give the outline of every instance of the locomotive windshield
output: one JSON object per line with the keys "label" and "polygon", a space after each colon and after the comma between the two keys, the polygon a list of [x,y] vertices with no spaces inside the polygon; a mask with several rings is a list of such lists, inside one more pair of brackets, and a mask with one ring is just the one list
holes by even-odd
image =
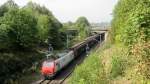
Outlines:
{"label": "locomotive windshield", "polygon": [[50,67],[48,66],[53,66],[53,62],[45,62],[44,61],[43,66]]}

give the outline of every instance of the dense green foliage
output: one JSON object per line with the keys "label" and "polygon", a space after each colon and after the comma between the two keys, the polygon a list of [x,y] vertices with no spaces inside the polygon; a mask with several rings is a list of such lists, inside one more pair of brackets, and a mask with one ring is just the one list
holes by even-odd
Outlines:
{"label": "dense green foliage", "polygon": [[135,44],[133,43],[137,43],[142,40],[147,42],[150,38],[150,33],[149,22],[150,18],[149,15],[150,13],[149,0],[120,0],[114,11],[114,18],[112,22],[112,28],[113,28],[112,30],[114,34],[113,36],[115,41],[117,42],[121,42],[129,46]]}
{"label": "dense green foliage", "polygon": [[1,38],[2,38],[0,42],[4,44],[5,45],[0,46],[0,49],[16,48],[30,48],[35,47],[39,44],[44,45],[42,44],[47,44],[51,43],[54,48],[59,49],[63,47],[63,42],[60,42],[63,40],[59,37],[62,36],[60,30],[62,28],[62,24],[56,19],[48,9],[37,4],[30,2],[24,7],[21,9],[19,9],[17,5],[11,0],[9,0],[9,1],[0,7],[1,9],[0,15],[2,16],[0,22],[1,32]]}
{"label": "dense green foliage", "polygon": [[2,16],[11,9],[18,8],[18,5],[11,0],[7,1],[9,2],[3,4],[0,8],[0,18]]}
{"label": "dense green foliage", "polygon": [[24,10],[14,9],[9,11],[2,17],[1,18],[0,23],[0,27],[2,34],[1,32],[0,39],[1,37],[0,42],[0,49],[17,49],[32,48],[38,43],[37,34],[37,26],[36,28],[37,23],[36,19],[31,15],[32,14]]}
{"label": "dense green foliage", "polygon": [[[150,70],[149,66],[150,60],[149,61],[150,51],[150,1],[148,0],[119,0],[119,1],[115,8],[114,13],[114,17],[112,23],[112,30],[111,32],[114,43],[121,44],[127,46],[129,52],[130,53],[126,54],[132,57],[133,56],[135,57],[134,60],[138,61],[135,65],[137,70],[136,73],[141,73],[137,75],[140,77],[140,74],[143,81],[144,80],[149,80],[150,78],[150,74],[149,76]],[[128,58],[129,60],[131,59],[129,58]]]}
{"label": "dense green foliage", "polygon": [[44,7],[42,7],[39,5],[35,3],[30,2],[23,8],[26,10],[32,12],[32,14],[36,17],[37,21],[38,32],[38,36],[40,39],[40,44],[44,44],[46,43],[49,44],[50,42],[55,49],[61,49],[59,48],[63,47],[63,43],[62,40],[64,39],[59,38],[62,36],[60,30],[62,28],[62,24],[58,21],[48,9]]}
{"label": "dense green foliage", "polygon": [[17,52],[8,52],[4,51],[6,52],[1,53],[3,52],[0,53],[0,64],[1,68],[0,75],[0,83],[3,84],[15,84],[13,83],[14,79],[15,81],[21,77],[22,77],[23,74],[28,73],[32,73],[30,72],[35,70],[30,67],[33,66],[36,62],[39,63],[39,61],[43,58],[42,56],[44,55],[34,51],[22,52],[21,51],[19,52],[15,51]]}

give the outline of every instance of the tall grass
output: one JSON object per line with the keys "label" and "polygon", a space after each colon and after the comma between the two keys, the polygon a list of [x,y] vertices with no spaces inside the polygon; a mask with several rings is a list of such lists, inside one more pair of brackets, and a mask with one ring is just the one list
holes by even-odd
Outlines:
{"label": "tall grass", "polygon": [[125,56],[121,56],[125,54],[122,53],[121,55],[120,52],[116,53],[119,55],[113,55],[112,57],[111,66],[112,64],[111,72],[111,76],[112,78],[116,78],[116,77],[124,74],[124,71],[126,67],[127,63],[127,60],[123,57]]}
{"label": "tall grass", "polygon": [[99,75],[99,69],[97,67],[101,66],[98,56],[95,54],[96,55],[91,55],[86,59],[82,65],[77,67],[75,71],[75,73],[73,73],[73,75],[71,79],[71,83],[74,84],[95,84],[97,80],[97,78]]}
{"label": "tall grass", "polygon": [[[69,83],[67,84],[126,84],[150,84],[150,80],[148,80],[149,74],[150,69],[149,68],[149,63],[147,62],[149,55],[149,46],[150,45],[146,44],[148,46],[143,47],[144,44],[138,45],[138,48],[136,45],[133,52],[136,54],[131,54],[130,49],[125,46],[121,45],[123,44],[118,44],[116,45],[108,43],[103,43],[105,44],[98,49],[97,50],[93,50],[89,56],[81,65],[77,66],[77,67],[69,80]],[[146,59],[143,61],[144,57]],[[144,51],[145,48],[145,53]],[[143,52],[141,52],[142,50]],[[142,55],[140,54],[142,53]],[[143,55],[144,54],[146,55]],[[144,74],[141,74],[142,73]]]}
{"label": "tall grass", "polygon": [[[104,76],[100,76],[100,74],[104,74],[103,70],[104,71],[103,69],[102,71],[103,67],[102,69],[103,65],[102,66],[101,61],[99,51],[100,53],[102,49],[98,49],[97,51],[95,50],[93,50],[89,56],[84,62],[82,62],[84,63],[78,66],[77,67],[74,72],[72,76],[69,81],[70,83],[68,84],[98,84],[98,82],[103,82],[104,84],[108,81],[106,81]],[[100,78],[101,80],[101,81],[99,80]]]}
{"label": "tall grass", "polygon": [[129,57],[128,53],[128,49],[123,46],[118,45],[116,46],[106,43],[104,45],[100,47],[97,51],[94,50],[92,51],[90,56],[85,60],[83,64],[79,65],[75,70],[73,74],[69,80],[69,84],[122,84],[124,80],[125,81],[128,82],[128,78],[132,76],[130,76],[125,78],[125,76],[129,76],[125,74],[130,67],[134,66],[134,60],[130,59],[128,59]]}

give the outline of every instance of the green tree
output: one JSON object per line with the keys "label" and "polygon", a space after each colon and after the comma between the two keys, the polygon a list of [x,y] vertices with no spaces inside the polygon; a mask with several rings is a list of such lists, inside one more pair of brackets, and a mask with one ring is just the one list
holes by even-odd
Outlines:
{"label": "green tree", "polygon": [[90,25],[88,21],[85,17],[79,17],[75,23],[75,27],[77,28],[79,32],[79,37],[80,35],[81,39],[84,39],[87,35],[88,37],[89,31],[89,29]]}
{"label": "green tree", "polygon": [[9,0],[1,6],[0,7],[0,17],[4,15],[4,13],[8,12],[10,9],[19,8],[17,4],[12,0]]}
{"label": "green tree", "polygon": [[62,27],[62,25],[54,16],[46,7],[42,7],[39,5],[35,3],[30,2],[23,8],[26,9],[28,11],[32,12],[33,15],[37,18],[38,22],[37,24],[38,30],[39,35],[38,35],[40,39],[40,44],[46,43],[47,44],[51,43],[54,48],[60,48],[64,46],[62,46],[64,41],[62,41],[61,37],[60,39],[61,35],[60,30]]}
{"label": "green tree", "polygon": [[[1,41],[0,40],[2,46],[7,44],[8,45],[4,47],[0,47],[0,48],[4,48],[6,49],[11,48],[20,49],[29,48],[29,49],[34,47],[36,46],[38,42],[37,35],[37,22],[35,18],[31,14],[31,13],[24,10],[18,9],[14,9],[12,10],[11,10],[4,15],[5,16],[1,18],[0,23],[0,29],[4,31],[1,32],[0,38],[2,38]],[[7,38],[4,38],[5,37]]]}
{"label": "green tree", "polygon": [[75,25],[78,27],[84,28],[88,26],[90,26],[90,25],[87,19],[85,18],[87,17],[79,17],[76,22]]}

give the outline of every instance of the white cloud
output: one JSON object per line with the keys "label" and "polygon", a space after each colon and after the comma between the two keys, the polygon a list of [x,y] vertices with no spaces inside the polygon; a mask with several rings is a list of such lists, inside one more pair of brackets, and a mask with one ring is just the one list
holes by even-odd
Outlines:
{"label": "white cloud", "polygon": [[[87,17],[87,19],[91,22],[101,22],[110,21],[112,17],[110,14],[111,14],[115,4],[116,4],[118,0],[32,0],[32,1],[42,5],[45,5],[49,10],[53,12],[53,13],[56,17],[59,20],[63,22],[70,21],[68,20],[73,21],[75,21],[79,16],[83,16]],[[21,6],[25,5],[29,0],[15,0],[15,2]],[[4,2],[6,2],[6,0],[2,0],[0,3],[0,4]]]}

